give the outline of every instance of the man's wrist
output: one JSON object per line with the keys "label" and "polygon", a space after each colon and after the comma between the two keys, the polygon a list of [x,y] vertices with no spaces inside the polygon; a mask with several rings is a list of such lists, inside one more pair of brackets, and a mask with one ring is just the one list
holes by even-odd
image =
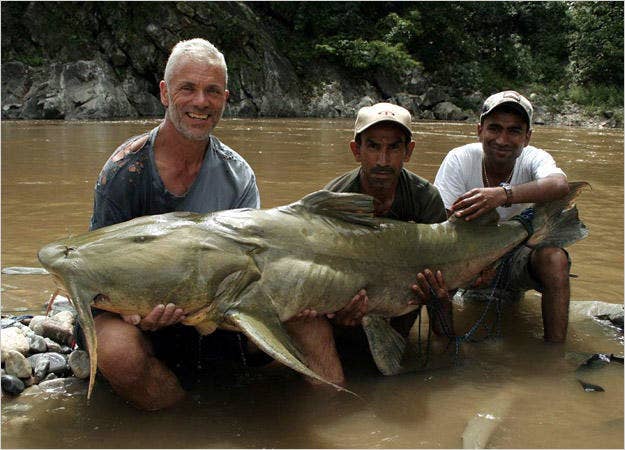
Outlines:
{"label": "man's wrist", "polygon": [[512,204],[512,200],[513,196],[512,191],[512,186],[508,183],[504,182],[499,184],[499,185],[504,191],[506,197],[505,202],[502,206],[505,207],[510,207]]}

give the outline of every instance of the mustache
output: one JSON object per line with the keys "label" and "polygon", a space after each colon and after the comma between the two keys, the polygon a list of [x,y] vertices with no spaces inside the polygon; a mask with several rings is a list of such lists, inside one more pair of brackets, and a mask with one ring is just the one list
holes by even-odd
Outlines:
{"label": "mustache", "polygon": [[395,172],[394,168],[388,167],[382,167],[378,166],[373,168],[370,171],[370,173],[375,174],[394,174]]}

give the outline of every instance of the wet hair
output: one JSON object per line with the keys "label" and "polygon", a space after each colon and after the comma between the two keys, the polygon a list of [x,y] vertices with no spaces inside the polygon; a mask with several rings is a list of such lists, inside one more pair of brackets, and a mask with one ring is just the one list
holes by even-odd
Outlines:
{"label": "wet hair", "polygon": [[[404,139],[404,144],[408,145],[412,140],[412,134],[408,132],[402,127],[396,123],[391,121],[385,121],[383,122],[377,122],[380,123],[385,123],[389,124],[396,125],[397,128],[402,130],[404,133],[405,141]],[[360,146],[362,142],[362,134],[363,132],[370,128],[370,127],[361,132],[361,133],[356,134],[356,135],[354,139],[355,143]],[[378,124],[373,124],[376,125]]]}
{"label": "wet hair", "polygon": [[504,103],[499,105],[492,110],[489,114],[481,119],[480,124],[483,125],[484,121],[487,117],[491,115],[495,112],[501,112],[506,113],[513,114],[521,118],[525,123],[527,127],[527,130],[530,130],[530,125],[528,120],[527,113],[523,112],[520,106],[518,106],[513,103]]}
{"label": "wet hair", "polygon": [[184,56],[192,60],[206,63],[212,66],[220,67],[224,73],[226,87],[228,78],[226,61],[223,55],[215,46],[205,39],[197,38],[180,41],[173,48],[167,62],[164,73],[164,80],[168,84],[176,67],[179,62],[180,57]]}

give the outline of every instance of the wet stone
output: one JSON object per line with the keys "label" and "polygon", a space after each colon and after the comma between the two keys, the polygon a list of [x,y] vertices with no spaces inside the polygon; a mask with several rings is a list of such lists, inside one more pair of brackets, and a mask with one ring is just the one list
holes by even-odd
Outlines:
{"label": "wet stone", "polygon": [[41,323],[46,320],[49,319],[45,316],[33,316],[33,317],[28,325],[28,327],[36,333],[41,336]]}
{"label": "wet stone", "polygon": [[[76,312],[72,305],[70,300],[68,298],[61,295],[57,295],[52,304],[51,308],[51,312],[53,315],[59,312],[64,311],[69,311]],[[46,309],[48,306],[48,301],[43,305]]]}
{"label": "wet stone", "polygon": [[61,345],[49,338],[44,338],[44,342],[46,343],[48,352],[58,352],[60,353],[62,349]]}
{"label": "wet stone", "polygon": [[61,346],[59,353],[65,354],[69,354],[73,351],[72,347],[64,345],[65,346]]}
{"label": "wet stone", "polygon": [[70,355],[68,359],[69,366],[74,374],[77,378],[82,379],[89,377],[90,371],[90,363],[89,356],[87,352],[83,350],[74,350]]}
{"label": "wet stone", "polygon": [[46,320],[38,321],[35,326],[31,326],[31,329],[38,335],[52,339],[57,342],[63,344],[70,344],[73,340],[73,326],[70,324],[58,321],[51,318],[46,318]]}
{"label": "wet stone", "polygon": [[76,395],[83,395],[86,390],[87,385],[84,381],[74,377],[68,377],[66,378],[59,378],[52,380],[42,382],[38,385],[42,391],[49,393]]}
{"label": "wet stone", "polygon": [[65,311],[61,311],[50,317],[51,319],[56,321],[64,325],[65,326],[72,328],[75,320],[75,316],[73,312],[68,310],[63,310]]}
{"label": "wet stone", "polygon": [[29,342],[23,331],[15,327],[9,327],[11,328],[2,329],[0,337],[1,341],[0,342],[2,354],[2,361],[4,361],[5,356],[11,351],[16,351],[23,354],[27,354],[30,348]]}
{"label": "wet stone", "polygon": [[57,375],[65,373],[68,369],[67,361],[63,355],[55,352],[50,352],[48,353],[43,353],[32,355],[28,358],[32,366],[36,366],[40,359],[45,359],[49,360],[49,365],[48,372],[52,372],[57,374]]}
{"label": "wet stone", "polygon": [[47,351],[48,347],[46,343],[44,338],[38,335],[34,334],[33,335],[29,337],[30,345],[30,352],[33,353],[42,353]]}
{"label": "wet stone", "polygon": [[23,379],[22,380],[25,386],[28,387],[37,384],[38,379],[31,375],[30,377]]}
{"label": "wet stone", "polygon": [[25,388],[24,383],[18,378],[12,375],[3,375],[1,378],[1,383],[2,389],[5,393],[16,395],[21,393]]}
{"label": "wet stone", "polygon": [[54,380],[58,378],[60,378],[54,373],[50,373],[41,381],[47,381]]}
{"label": "wet stone", "polygon": [[0,325],[2,329],[12,326],[18,322],[16,319],[12,318],[1,318],[0,321]]}
{"label": "wet stone", "polygon": [[32,367],[29,361],[25,358],[23,354],[17,351],[11,350],[5,355],[5,370],[7,374],[15,376],[19,378],[27,378],[31,376],[32,371]]}
{"label": "wet stone", "polygon": [[45,378],[48,373],[49,366],[50,362],[49,359],[41,358],[41,359],[37,361],[34,367],[34,375],[37,379],[41,380]]}

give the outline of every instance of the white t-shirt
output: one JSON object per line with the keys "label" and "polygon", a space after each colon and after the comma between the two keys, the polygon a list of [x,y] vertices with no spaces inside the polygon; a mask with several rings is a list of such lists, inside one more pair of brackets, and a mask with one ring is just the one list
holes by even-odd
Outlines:
{"label": "white t-shirt", "polygon": [[[471,189],[484,187],[482,176],[482,164],[483,152],[481,143],[477,142],[452,149],[444,159],[437,173],[434,184],[438,189],[446,209],[450,209],[457,198]],[[522,184],[556,174],[566,175],[556,164],[550,154],[543,150],[532,146],[526,146],[516,160],[510,184],[515,185]],[[500,207],[496,209],[502,220],[506,220],[519,213],[532,204],[514,204],[508,208]]]}

